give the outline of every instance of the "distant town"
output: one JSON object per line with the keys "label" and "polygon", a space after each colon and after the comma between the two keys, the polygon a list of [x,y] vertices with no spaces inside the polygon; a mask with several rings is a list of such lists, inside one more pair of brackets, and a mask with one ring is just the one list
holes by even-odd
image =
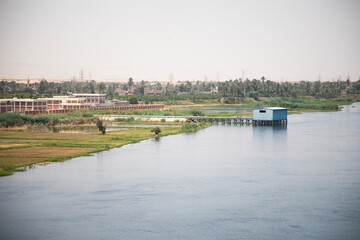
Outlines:
{"label": "distant town", "polygon": [[[28,98],[51,97],[55,95],[70,95],[77,93],[106,94],[106,99],[129,99],[129,96],[137,96],[137,100],[142,100],[141,96],[173,96],[189,95],[179,99],[223,99],[224,103],[233,103],[240,102],[247,98],[251,98],[257,100],[262,97],[287,97],[310,96],[318,98],[334,98],[346,94],[356,94],[360,93],[360,80],[355,81],[351,81],[349,76],[346,80],[339,79],[335,81],[321,81],[277,82],[269,80],[264,77],[257,79],[237,79],[225,81],[170,81],[168,82],[136,80],[130,77],[127,82],[98,82],[94,80],[83,80],[55,81],[44,79],[35,80],[33,79],[9,80],[3,79],[0,83],[0,98]],[[158,98],[148,98],[148,100],[155,100]]]}

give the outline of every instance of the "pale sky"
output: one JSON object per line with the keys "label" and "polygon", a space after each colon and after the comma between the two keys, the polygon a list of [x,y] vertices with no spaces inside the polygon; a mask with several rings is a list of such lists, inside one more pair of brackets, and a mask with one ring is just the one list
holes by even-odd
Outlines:
{"label": "pale sky", "polygon": [[274,81],[318,80],[320,74],[323,81],[336,79],[341,75],[343,80],[349,74],[352,81],[360,79],[360,0],[266,0],[262,1],[220,0],[128,0],[0,0],[0,76],[23,76],[53,78],[70,78],[74,75],[78,76],[80,69],[84,69],[86,79],[90,70],[95,80],[124,80],[132,77],[136,80],[168,80],[171,73],[175,80],[204,80],[204,75],[210,80],[217,80],[217,73],[221,80],[240,78],[244,69],[247,78],[259,78],[263,76]]}

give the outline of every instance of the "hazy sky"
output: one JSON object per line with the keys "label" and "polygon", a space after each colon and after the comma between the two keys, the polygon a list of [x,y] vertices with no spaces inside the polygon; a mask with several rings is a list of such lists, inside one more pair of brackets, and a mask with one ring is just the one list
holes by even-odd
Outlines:
{"label": "hazy sky", "polygon": [[69,78],[83,69],[88,77],[89,70],[96,80],[104,79],[125,80],[131,76],[136,80],[167,80],[172,72],[174,80],[204,80],[204,75],[210,80],[217,80],[217,73],[224,80],[239,78],[245,69],[245,77],[256,78],[263,76],[271,80],[317,80],[321,73],[321,80],[331,80],[342,75],[343,80],[348,73],[353,81],[360,78],[360,0],[302,0],[266,1],[214,0],[150,0],[146,1],[74,0],[0,0],[0,76],[23,76],[53,78]]}

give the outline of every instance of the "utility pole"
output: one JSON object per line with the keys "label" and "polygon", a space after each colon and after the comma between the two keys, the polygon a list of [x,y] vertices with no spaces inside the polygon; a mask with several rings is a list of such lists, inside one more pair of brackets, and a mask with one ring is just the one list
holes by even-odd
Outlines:
{"label": "utility pole", "polygon": [[80,82],[83,82],[84,80],[84,72],[81,68],[80,74],[79,72],[79,76]]}
{"label": "utility pole", "polygon": [[347,80],[351,81],[350,80],[350,75],[348,73],[347,78]]}

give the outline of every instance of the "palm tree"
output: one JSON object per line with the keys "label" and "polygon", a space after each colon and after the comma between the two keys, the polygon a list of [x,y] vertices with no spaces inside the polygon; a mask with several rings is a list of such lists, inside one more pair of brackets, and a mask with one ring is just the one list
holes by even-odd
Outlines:
{"label": "palm tree", "polygon": [[99,83],[97,86],[99,93],[103,93],[106,89],[106,85],[103,83]]}
{"label": "palm tree", "polygon": [[130,77],[128,81],[128,87],[129,91],[134,84],[134,82],[132,78]]}

